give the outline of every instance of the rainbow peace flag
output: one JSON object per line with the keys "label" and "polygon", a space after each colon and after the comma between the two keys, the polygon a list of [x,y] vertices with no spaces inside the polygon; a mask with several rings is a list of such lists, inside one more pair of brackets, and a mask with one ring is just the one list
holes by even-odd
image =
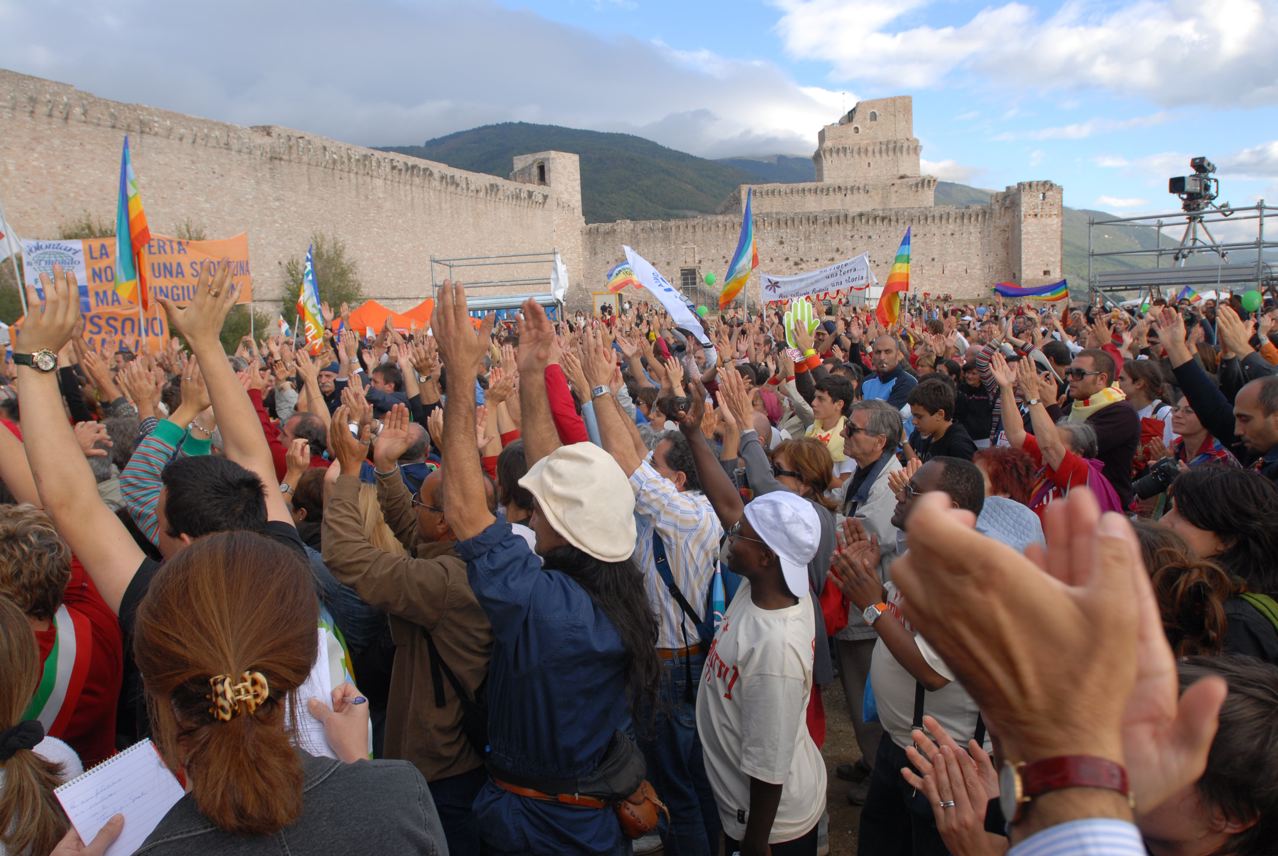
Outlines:
{"label": "rainbow peace flag", "polygon": [[277,316],[277,326],[280,335],[286,339],[292,340],[293,336],[293,332],[288,324],[282,316]]}
{"label": "rainbow peace flag", "polygon": [[900,294],[909,290],[911,239],[912,227],[908,227],[902,240],[876,308],[876,317],[882,325],[886,327],[896,323],[900,315]]}
{"label": "rainbow peace flag", "polygon": [[1192,303],[1196,303],[1201,300],[1201,296],[1194,290],[1188,286],[1185,286],[1177,296],[1174,302],[1178,303],[1182,300],[1188,300]]}
{"label": "rainbow peace flag", "polygon": [[1068,287],[1066,278],[1058,282],[1036,287],[1021,287],[1009,282],[997,283],[993,288],[994,292],[1007,298],[1031,298],[1046,301],[1059,301],[1068,299]]}
{"label": "rainbow peace flag", "polygon": [[131,162],[128,137],[124,139],[121,165],[117,211],[114,289],[121,299],[141,305],[144,310],[149,309],[149,295],[140,263],[140,254],[151,238]]}
{"label": "rainbow peace flag", "polygon": [[309,350],[312,354],[318,353],[323,343],[324,321],[322,316],[321,303],[313,267],[313,247],[308,247],[300,293],[296,304],[301,327]]}
{"label": "rainbow peace flag", "polygon": [[611,293],[618,293],[628,286],[638,288],[642,287],[636,278],[628,261],[622,261],[607,272],[606,277],[606,288]]}
{"label": "rainbow peace flag", "polygon": [[728,267],[719,299],[719,306],[721,310],[727,307],[743,289],[752,271],[759,263],[752,218],[752,188],[748,190],[739,241]]}

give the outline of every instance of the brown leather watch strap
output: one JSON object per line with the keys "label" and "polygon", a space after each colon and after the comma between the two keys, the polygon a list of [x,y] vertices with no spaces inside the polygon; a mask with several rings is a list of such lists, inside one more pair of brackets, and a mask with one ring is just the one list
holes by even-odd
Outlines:
{"label": "brown leather watch strap", "polygon": [[1051,791],[1067,788],[1086,787],[1113,790],[1129,796],[1129,783],[1127,773],[1123,766],[1114,761],[1093,756],[1077,755],[1051,757],[1027,763],[1019,769],[1023,795],[1029,799]]}

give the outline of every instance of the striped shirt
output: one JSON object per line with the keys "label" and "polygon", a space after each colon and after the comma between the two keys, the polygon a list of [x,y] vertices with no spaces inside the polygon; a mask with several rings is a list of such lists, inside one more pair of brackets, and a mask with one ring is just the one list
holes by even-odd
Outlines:
{"label": "striped shirt", "polygon": [[209,455],[210,441],[188,436],[186,429],[166,419],[157,424],[153,432],[145,436],[138,444],[120,477],[120,487],[130,514],[139,528],[153,545],[158,545],[158,524],[156,509],[162,486],[161,475],[163,470],[177,454],[180,445],[184,456]]}
{"label": "striped shirt", "polygon": [[697,644],[700,640],[696,625],[688,618],[670,593],[656,569],[653,546],[654,531],[660,534],[674,581],[689,604],[703,620],[712,575],[717,563],[723,528],[710,502],[700,491],[679,491],[674,484],[655,470],[649,461],[644,461],[631,476],[630,481],[635,494],[635,511],[638,534],[634,559],[643,574],[648,598],[658,618],[658,647],[676,649]]}
{"label": "striped shirt", "polygon": [[1147,856],[1140,833],[1133,823],[1107,818],[1090,818],[1072,821],[1049,827],[1031,836],[1010,849],[1008,856]]}

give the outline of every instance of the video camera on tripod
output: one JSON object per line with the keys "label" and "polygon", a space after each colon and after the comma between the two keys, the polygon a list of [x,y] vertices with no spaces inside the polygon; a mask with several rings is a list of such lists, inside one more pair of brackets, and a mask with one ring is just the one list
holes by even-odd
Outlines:
{"label": "video camera on tripod", "polygon": [[1210,176],[1216,171],[1216,167],[1206,156],[1191,157],[1190,164],[1193,175],[1173,177],[1169,179],[1168,187],[1169,193],[1176,195],[1182,200],[1182,208],[1187,213],[1201,211],[1211,206],[1219,194],[1219,180]]}

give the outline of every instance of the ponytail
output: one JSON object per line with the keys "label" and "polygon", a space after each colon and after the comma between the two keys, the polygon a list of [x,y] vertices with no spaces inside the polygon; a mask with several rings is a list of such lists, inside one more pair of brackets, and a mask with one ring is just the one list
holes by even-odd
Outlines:
{"label": "ponytail", "polygon": [[39,652],[26,615],[10,600],[0,596],[0,728],[4,728],[3,749],[0,753],[0,768],[3,772],[3,785],[0,789],[0,849],[12,856],[42,856],[51,852],[68,828],[68,822],[52,791],[62,780],[63,766],[49,761],[33,751],[44,731],[38,725],[19,724],[39,679]]}
{"label": "ponytail", "polygon": [[295,723],[285,723],[286,702],[305,681],[317,655],[318,603],[309,569],[300,554],[262,535],[240,531],[205,536],[182,551],[160,570],[138,612],[133,652],[144,682],[156,745],[171,770],[185,770],[196,806],[218,829],[238,835],[269,835],[293,824],[302,814],[302,765],[291,738]]}

